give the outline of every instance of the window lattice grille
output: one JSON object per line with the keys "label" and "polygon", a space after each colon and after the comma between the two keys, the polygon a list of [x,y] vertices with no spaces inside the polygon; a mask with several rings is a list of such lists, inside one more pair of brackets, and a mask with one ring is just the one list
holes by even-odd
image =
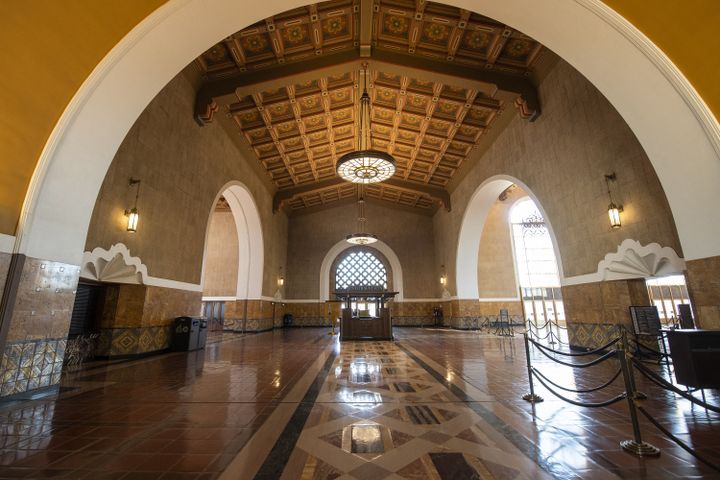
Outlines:
{"label": "window lattice grille", "polygon": [[369,252],[363,251],[350,253],[341,261],[336,270],[336,290],[345,290],[355,288],[361,288],[366,289],[370,287],[375,287],[379,290],[387,290],[387,275],[386,270],[383,264],[376,256]]}

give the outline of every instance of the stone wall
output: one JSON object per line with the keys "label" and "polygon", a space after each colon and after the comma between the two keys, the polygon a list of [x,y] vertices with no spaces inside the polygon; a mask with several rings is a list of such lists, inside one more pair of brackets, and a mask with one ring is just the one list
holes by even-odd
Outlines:
{"label": "stone wall", "polygon": [[35,389],[55,385],[59,382],[65,351],[76,287],[79,277],[79,270],[77,266],[28,257],[20,255],[17,260],[22,262],[17,293],[10,301],[9,309],[12,313],[8,324],[3,325],[6,340],[0,363],[0,397],[16,394]]}
{"label": "stone wall", "polygon": [[[252,195],[260,216],[263,231],[264,253],[263,295],[272,296],[277,288],[276,275],[285,260],[287,233],[287,218],[283,212],[272,213],[272,198],[274,190],[266,173],[260,172],[257,160],[250,152],[242,150],[230,137],[219,122],[199,127],[192,116],[195,93],[189,74],[181,73],[161,91],[140,116],[123,141],[105,177],[93,212],[86,243],[86,250],[101,247],[107,249],[119,242],[126,244],[132,255],[141,258],[151,276],[200,285],[206,234],[215,198],[229,181],[241,181]],[[137,233],[126,232],[124,210],[132,205],[135,190],[127,187],[129,177],[142,180],[138,205],[140,217]]]}
{"label": "stone wall", "polygon": [[310,302],[292,302],[285,305],[285,312],[293,316],[291,327],[330,327],[332,319],[336,319],[341,316],[341,312],[340,303]]}
{"label": "stone wall", "polygon": [[394,326],[410,326],[414,327],[435,325],[436,320],[433,314],[433,309],[441,306],[441,302],[437,301],[405,302],[400,302],[394,301],[389,303],[390,313],[392,320]]}
{"label": "stone wall", "polygon": [[486,328],[495,324],[499,317],[500,309],[507,309],[508,313],[509,321],[516,325],[523,325],[522,306],[520,301],[489,301],[467,300],[452,300],[443,303],[443,325],[452,328],[464,330]]}
{"label": "stone wall", "polygon": [[[455,293],[455,258],[459,233],[466,208],[473,194],[485,180],[496,175],[509,175],[522,181],[537,198],[556,234],[564,275],[568,277],[595,272],[598,263],[607,253],[616,251],[619,244],[626,238],[636,239],[644,245],[652,242],[671,247],[682,256],[676,230],[668,204],[656,175],[644,151],[623,119],[599,92],[587,80],[564,61],[559,61],[540,86],[539,92],[542,103],[542,115],[531,123],[516,116],[490,147],[469,158],[455,175],[451,184],[452,212],[440,210],[434,215],[435,246],[437,255],[447,267],[450,293]],[[607,214],[608,197],[603,175],[617,172],[617,182],[613,185],[615,201],[624,205],[622,229],[610,230]]]}
{"label": "stone wall", "polygon": [[[650,304],[647,288],[644,279],[606,281],[561,287],[567,323],[569,344],[571,348],[588,349],[600,347],[617,337],[620,327],[624,327],[629,333],[633,331],[629,310],[629,306],[641,306]],[[653,346],[657,350],[657,341]]]}
{"label": "stone wall", "polygon": [[211,215],[205,250],[203,285],[203,295],[212,297],[217,296],[233,296],[237,295],[238,266],[239,258],[237,229],[232,213],[228,211],[215,211]]}
{"label": "stone wall", "polygon": [[700,328],[705,329],[720,330],[720,256],[687,261],[687,285],[696,316],[696,325]]}
{"label": "stone wall", "polygon": [[516,280],[512,234],[509,219],[510,212],[515,203],[528,195],[517,186],[509,191],[505,199],[496,201],[491,208],[484,226],[480,242],[478,261],[478,289],[480,298],[505,298],[518,296],[518,288]]}
{"label": "stone wall", "polygon": [[170,347],[172,325],[177,316],[200,315],[202,293],[175,289],[141,285],[115,285],[106,287],[105,300],[101,322],[101,328],[95,355],[102,357],[131,356],[165,350]]}
{"label": "stone wall", "polygon": [[264,300],[238,300],[225,302],[224,330],[236,332],[260,332],[282,327],[282,318],[285,312],[283,304],[279,302]]}
{"label": "stone wall", "polygon": [[[286,285],[285,293],[287,299],[319,299],[320,268],[323,260],[328,251],[348,234],[357,231],[357,206],[353,203],[316,212],[292,216],[289,221],[289,228]],[[436,287],[439,271],[436,266],[433,242],[433,225],[432,218],[428,216],[374,203],[368,200],[366,204],[367,227],[370,232],[375,234],[395,252],[399,259],[403,273],[404,298],[436,298]]]}

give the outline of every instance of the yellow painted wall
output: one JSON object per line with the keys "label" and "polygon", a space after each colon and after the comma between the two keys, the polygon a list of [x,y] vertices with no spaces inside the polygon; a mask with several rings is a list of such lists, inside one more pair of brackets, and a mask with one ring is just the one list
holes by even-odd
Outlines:
{"label": "yellow painted wall", "polygon": [[[14,234],[27,187],[42,149],[62,112],[84,80],[103,57],[124,35],[166,0],[35,0],[11,1],[0,2],[0,125],[0,233]],[[720,1],[714,0],[604,0],[607,4],[627,18],[661,47],[686,75],[716,115],[720,117],[720,83],[716,80],[720,72],[720,37],[716,31],[720,21]]]}
{"label": "yellow painted wall", "polygon": [[75,93],[94,68],[116,43],[138,23],[166,0],[3,0],[0,6],[0,233],[14,234],[27,187],[42,150],[57,121]]}
{"label": "yellow painted wall", "polygon": [[632,23],[662,49],[684,74],[703,98],[713,112],[716,118],[720,118],[720,83],[718,79],[720,69],[720,0],[602,0],[608,5]]}

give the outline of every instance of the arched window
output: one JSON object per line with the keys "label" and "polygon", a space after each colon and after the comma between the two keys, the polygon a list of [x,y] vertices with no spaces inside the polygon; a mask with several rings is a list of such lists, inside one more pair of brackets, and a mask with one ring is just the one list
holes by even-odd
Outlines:
{"label": "arched window", "polygon": [[522,287],[559,287],[560,285],[556,259],[551,238],[545,220],[536,205],[529,197],[518,202],[512,209],[510,214],[519,282]]}
{"label": "arched window", "polygon": [[374,289],[381,290],[386,290],[388,286],[388,278],[386,269],[384,264],[371,250],[351,250],[338,264],[335,273],[335,285],[336,291],[359,289],[366,290]]}
{"label": "arched window", "polygon": [[537,206],[532,199],[526,198],[518,202],[512,209],[510,213],[510,220],[512,231],[515,260],[519,284],[523,293],[526,315],[536,322],[543,323],[548,320],[559,321],[565,320],[557,262],[551,236],[545,221]]}

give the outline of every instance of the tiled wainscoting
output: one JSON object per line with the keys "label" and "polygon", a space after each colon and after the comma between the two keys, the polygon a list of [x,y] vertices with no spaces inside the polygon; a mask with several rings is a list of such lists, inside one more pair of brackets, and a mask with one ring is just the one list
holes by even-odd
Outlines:
{"label": "tiled wainscoting", "polygon": [[135,355],[139,355],[168,349],[170,346],[172,325],[162,326],[107,329],[103,330],[99,338],[95,354],[102,357],[109,357]]}
{"label": "tiled wainscoting", "polygon": [[390,305],[390,312],[394,326],[406,326],[415,327],[435,325],[436,322],[433,316],[433,309],[441,305],[439,302],[392,302]]}
{"label": "tiled wainscoting", "polygon": [[464,330],[473,329],[479,329],[492,324],[499,318],[500,310],[505,308],[508,312],[509,318],[512,323],[519,325],[523,324],[522,309],[520,301],[488,301],[466,300],[452,300],[443,304],[443,325],[451,328]]}
{"label": "tiled wainscoting", "polygon": [[54,339],[42,339],[8,343],[5,348],[0,365],[1,376],[0,377],[0,396],[7,396],[57,384],[60,378],[67,341],[64,337]]}
{"label": "tiled wainscoting", "polygon": [[224,330],[238,332],[260,332],[270,330],[276,327],[282,326],[282,319],[284,312],[282,303],[265,300],[249,299],[251,300],[237,299],[239,300],[225,302],[224,325]]}
{"label": "tiled wainscoting", "polygon": [[619,336],[619,330],[618,325],[608,324],[580,323],[567,323],[568,341],[571,348],[582,349],[592,349],[597,348],[606,344]]}
{"label": "tiled wainscoting", "polygon": [[308,303],[287,303],[285,306],[285,312],[292,315],[292,320],[291,327],[331,327],[331,319],[335,319],[341,316],[340,303],[310,302]]}
{"label": "tiled wainscoting", "polygon": [[94,354],[100,357],[109,357],[139,355],[165,350],[170,347],[171,329],[176,317],[188,315],[196,316],[200,313],[201,293],[197,292],[161,287],[142,285],[120,285],[108,288],[102,317],[100,334]]}
{"label": "tiled wainscoting", "polygon": [[[15,254],[16,276],[9,280],[16,284],[16,294],[11,296],[7,307],[11,313],[8,320],[6,341],[0,362],[0,396],[12,395],[43,387],[51,386],[59,383],[60,373],[67,343],[67,337],[79,274],[79,266],[49,261]],[[9,254],[2,254],[3,281],[13,259]]]}

